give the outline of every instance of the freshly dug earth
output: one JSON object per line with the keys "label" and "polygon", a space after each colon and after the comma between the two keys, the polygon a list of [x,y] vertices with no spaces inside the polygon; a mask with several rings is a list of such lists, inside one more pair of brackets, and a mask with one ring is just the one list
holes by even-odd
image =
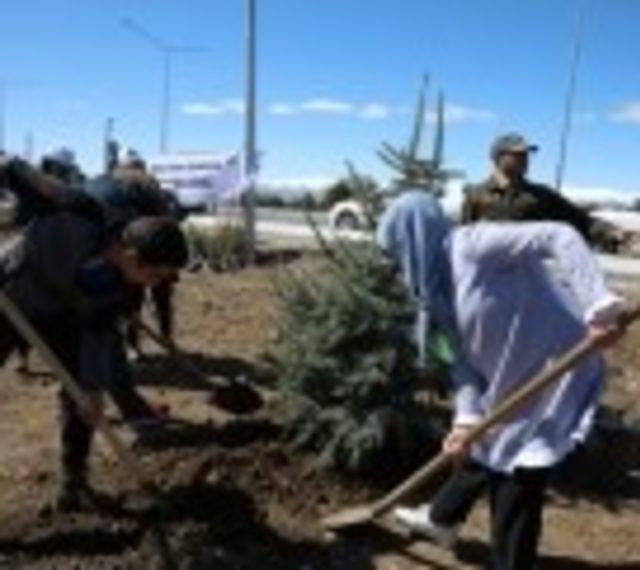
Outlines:
{"label": "freshly dug earth", "polygon": [[[414,568],[460,569],[481,567],[487,554],[487,508],[480,503],[464,528],[458,558],[424,542],[412,542],[388,525],[371,527],[330,541],[317,523],[322,515],[379,495],[380,489],[317,470],[311,458],[289,448],[281,433],[273,406],[251,417],[233,418],[211,406],[211,385],[184,373],[149,344],[147,358],[136,367],[141,384],[156,404],[170,407],[171,416],[179,419],[165,438],[135,448],[146,470],[163,491],[165,509],[158,514],[148,500],[140,496],[102,443],[93,458],[92,479],[106,497],[98,512],[70,516],[53,512],[48,506],[55,492],[57,449],[55,417],[55,384],[45,375],[21,379],[8,366],[3,372],[3,396],[0,400],[0,567],[39,569],[157,568],[158,560],[147,519],[162,516],[173,549],[184,569],[283,570],[402,570]],[[579,459],[553,492],[546,513],[541,569],[640,569],[640,502],[640,442],[627,427],[640,412],[640,377],[638,373],[640,328],[636,328],[610,355],[611,371],[607,396],[609,427],[594,443],[594,451]],[[265,382],[263,355],[274,337],[277,312],[271,284],[278,267],[269,266],[223,275],[186,275],[178,288],[178,341],[194,363],[213,376],[244,376],[248,381]]]}

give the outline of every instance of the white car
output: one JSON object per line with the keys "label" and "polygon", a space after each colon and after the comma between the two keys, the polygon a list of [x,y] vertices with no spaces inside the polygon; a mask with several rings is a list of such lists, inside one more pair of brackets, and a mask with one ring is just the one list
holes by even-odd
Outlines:
{"label": "white car", "polygon": [[336,230],[358,230],[371,229],[362,204],[356,200],[344,200],[336,203],[329,212],[329,228]]}

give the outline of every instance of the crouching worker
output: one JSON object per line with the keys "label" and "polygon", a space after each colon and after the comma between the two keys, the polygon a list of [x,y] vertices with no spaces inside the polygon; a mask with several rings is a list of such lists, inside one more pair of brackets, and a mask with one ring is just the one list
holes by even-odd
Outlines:
{"label": "crouching worker", "polygon": [[[130,221],[142,216],[170,216],[180,222],[180,217],[171,199],[171,195],[163,190],[156,178],[148,172],[144,160],[134,151],[130,150],[122,163],[117,165],[111,172],[88,181],[86,191],[103,205],[110,224],[114,221]],[[174,285],[172,281],[163,281],[150,288],[148,292],[151,298],[161,334],[168,344],[173,344],[174,319],[172,302]],[[134,318],[129,321],[126,332],[126,337],[131,349],[131,355],[137,358],[142,356],[138,328],[134,322],[140,315],[147,291],[140,289],[139,294],[132,301],[132,314]]]}
{"label": "crouching worker", "polygon": [[[560,355],[589,334],[617,335],[616,323],[623,305],[620,299],[608,291],[601,272],[583,239],[571,227],[557,223],[503,224],[484,223],[452,229],[436,201],[424,193],[412,192],[399,197],[390,207],[379,226],[378,240],[399,266],[409,284],[422,289],[429,317],[448,331],[454,345],[455,359],[452,370],[455,397],[453,427],[444,442],[444,449],[460,462],[467,458],[467,469],[481,470],[488,480],[491,515],[491,557],[487,567],[493,570],[532,570],[535,566],[542,521],[543,500],[550,472],[585,439],[591,428],[603,380],[603,362],[600,356],[590,357],[541,394],[534,396],[524,408],[468,450],[461,447],[461,438],[513,390],[543,368],[550,358]],[[395,517],[416,531],[432,529],[432,515],[428,508],[396,509]],[[562,282],[556,282],[558,271],[548,269],[551,260],[564,269]],[[437,495],[448,493],[445,485]]]}
{"label": "crouching worker", "polygon": [[[183,234],[175,222],[165,217],[144,217],[106,232],[103,223],[69,212],[62,211],[34,219],[20,240],[5,248],[1,255],[4,291],[39,332],[79,384],[99,408],[102,391],[117,392],[118,383],[130,381],[119,325],[119,318],[127,308],[129,290],[144,286],[152,286],[175,275],[187,260],[187,248]],[[66,510],[81,508],[93,497],[87,479],[87,463],[93,434],[90,425],[83,420],[76,405],[63,389],[60,395],[61,417],[61,467],[58,506]],[[15,345],[17,334],[3,317],[0,323],[0,362],[4,363]]]}

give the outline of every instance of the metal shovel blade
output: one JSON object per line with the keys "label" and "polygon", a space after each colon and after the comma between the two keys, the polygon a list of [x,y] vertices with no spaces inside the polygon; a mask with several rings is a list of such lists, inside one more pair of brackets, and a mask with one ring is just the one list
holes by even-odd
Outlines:
{"label": "metal shovel blade", "polygon": [[322,526],[328,530],[335,530],[367,524],[374,519],[376,514],[372,508],[368,506],[356,506],[358,507],[349,508],[324,518],[322,521]]}
{"label": "metal shovel blade", "polygon": [[261,409],[264,405],[264,401],[262,397],[255,389],[248,385],[240,384],[230,384],[226,386],[219,386],[214,388],[211,397],[211,402],[217,407],[233,414],[238,415],[252,414]]}

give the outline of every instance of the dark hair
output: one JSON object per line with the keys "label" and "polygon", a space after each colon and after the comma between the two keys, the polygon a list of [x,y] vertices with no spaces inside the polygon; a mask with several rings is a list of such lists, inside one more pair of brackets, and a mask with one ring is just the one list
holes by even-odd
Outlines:
{"label": "dark hair", "polygon": [[64,164],[56,160],[44,157],[42,160],[40,169],[41,171],[62,181],[67,183],[71,183],[81,178],[80,172],[72,165]]}
{"label": "dark hair", "polygon": [[183,267],[188,262],[188,249],[185,236],[177,223],[169,217],[141,217],[126,225],[122,230],[121,237],[123,244],[134,249],[142,262],[154,266],[160,266],[164,265],[177,268]]}

